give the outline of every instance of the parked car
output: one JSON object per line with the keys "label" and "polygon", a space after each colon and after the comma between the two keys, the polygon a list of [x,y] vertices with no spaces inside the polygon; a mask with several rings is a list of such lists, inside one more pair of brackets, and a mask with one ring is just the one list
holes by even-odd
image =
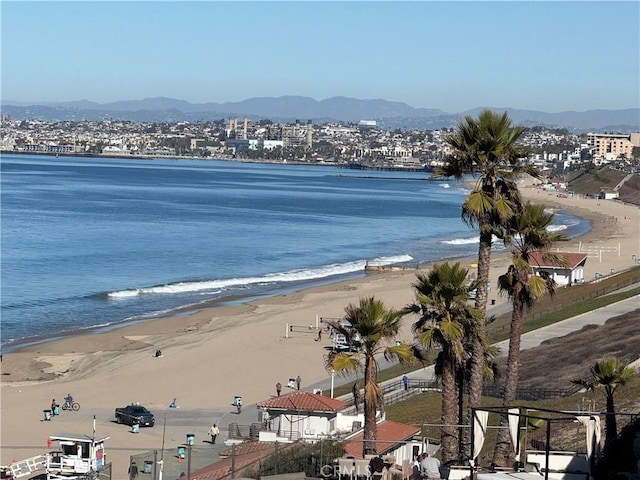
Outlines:
{"label": "parked car", "polygon": [[117,423],[131,425],[137,424],[141,427],[144,426],[153,427],[155,422],[154,416],[148,409],[141,405],[137,404],[132,404],[125,407],[115,409],[115,416]]}

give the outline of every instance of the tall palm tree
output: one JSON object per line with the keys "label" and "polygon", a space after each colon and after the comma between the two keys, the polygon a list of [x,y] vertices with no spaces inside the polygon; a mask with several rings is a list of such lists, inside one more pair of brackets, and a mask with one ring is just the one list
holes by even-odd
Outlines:
{"label": "tall palm tree", "polygon": [[[522,165],[519,161],[526,153],[517,143],[526,129],[521,126],[514,126],[506,112],[501,115],[485,109],[479,115],[477,120],[468,115],[458,124],[457,131],[447,137],[446,141],[454,150],[439,175],[461,179],[467,174],[477,175],[477,180],[473,190],[462,205],[462,217],[470,226],[479,227],[478,278],[484,282],[478,289],[475,300],[475,307],[485,314],[487,303],[487,291],[492,243],[493,227],[503,224],[508,218],[521,210],[521,202],[516,182],[518,176],[526,173],[540,179],[541,174],[535,167]],[[474,341],[471,368],[470,399],[471,406],[479,406],[482,391],[484,355],[480,341]]]}
{"label": "tall palm tree", "polygon": [[616,358],[605,358],[595,363],[590,369],[591,377],[589,378],[572,380],[573,382],[586,388],[593,391],[599,388],[603,389],[606,397],[606,418],[605,423],[606,427],[605,446],[615,439],[617,435],[617,424],[615,414],[614,394],[618,387],[624,386],[636,372],[625,363]]}
{"label": "tall palm tree", "polygon": [[350,352],[331,352],[326,358],[326,368],[340,373],[357,372],[364,368],[364,408],[363,455],[377,454],[375,443],[377,436],[376,411],[383,406],[383,392],[377,380],[379,368],[376,356],[382,353],[387,360],[398,360],[402,363],[410,363],[416,360],[414,347],[405,343],[396,343],[395,338],[401,326],[401,320],[406,312],[386,308],[382,302],[371,297],[361,298],[358,305],[350,304],[345,308],[345,316],[343,320],[329,323],[339,334],[345,335],[346,342],[351,348]]}
{"label": "tall palm tree", "polygon": [[[548,276],[537,276],[533,274],[533,253],[537,252],[547,261],[552,261],[557,264],[565,263],[562,256],[550,253],[550,249],[555,242],[569,240],[566,236],[559,232],[548,231],[553,222],[555,214],[545,212],[543,205],[527,203],[522,214],[512,217],[499,235],[507,244],[511,245],[511,255],[512,263],[505,274],[498,278],[500,292],[506,292],[512,302],[512,314],[510,328],[509,346],[505,376],[503,400],[503,407],[508,408],[515,399],[518,380],[518,373],[521,333],[525,308],[530,308],[545,294],[555,294],[555,281]],[[502,427],[499,431],[492,463],[499,466],[506,466],[511,451],[508,428],[508,419],[506,415],[501,420]]]}
{"label": "tall palm tree", "polygon": [[[500,372],[496,359],[499,355],[499,349],[494,345],[490,344],[488,337],[485,334],[485,326],[497,319],[493,315],[486,319],[481,330],[474,328],[476,323],[469,324],[465,331],[465,347],[466,359],[463,365],[459,366],[457,374],[458,402],[458,425],[465,425],[464,394],[465,386],[470,384],[471,363],[472,359],[471,354],[473,350],[473,343],[477,338],[481,339],[484,353],[484,357],[483,380],[496,381],[500,376]],[[465,463],[465,459],[470,458],[470,431],[467,429],[461,429],[459,440],[459,446],[460,464]]]}
{"label": "tall palm tree", "polygon": [[441,378],[442,388],[442,461],[446,464],[458,458],[458,431],[456,426],[458,421],[458,382],[457,373],[466,360],[465,349],[465,332],[476,329],[481,317],[480,312],[469,304],[470,293],[480,285],[481,281],[468,279],[468,270],[462,267],[459,262],[452,265],[447,262],[434,265],[427,274],[417,273],[417,281],[413,285],[416,295],[416,303],[407,306],[405,310],[421,315],[412,327],[421,346],[427,349],[437,347],[441,349],[436,362],[436,370]]}

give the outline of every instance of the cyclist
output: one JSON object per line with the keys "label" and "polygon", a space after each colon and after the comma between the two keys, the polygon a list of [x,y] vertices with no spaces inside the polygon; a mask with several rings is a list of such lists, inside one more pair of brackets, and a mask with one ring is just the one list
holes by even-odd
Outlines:
{"label": "cyclist", "polygon": [[68,395],[64,398],[65,402],[70,408],[73,402],[73,398],[71,394],[69,392]]}

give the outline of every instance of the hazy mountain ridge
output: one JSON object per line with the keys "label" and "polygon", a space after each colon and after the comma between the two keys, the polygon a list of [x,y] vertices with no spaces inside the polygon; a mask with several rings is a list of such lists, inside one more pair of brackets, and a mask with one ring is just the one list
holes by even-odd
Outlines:
{"label": "hazy mountain ridge", "polygon": [[[252,120],[267,118],[278,122],[307,121],[324,122],[328,121],[355,122],[362,120],[376,120],[382,128],[431,129],[454,126],[466,114],[476,115],[484,106],[457,113],[449,113],[438,109],[416,108],[405,103],[376,99],[365,100],[347,97],[333,97],[322,100],[301,96],[284,96],[280,97],[256,97],[237,102],[211,103],[194,104],[184,100],[162,97],[147,98],[140,100],[125,100],[102,104],[86,100],[66,102],[37,102],[29,104],[22,102],[2,101],[2,112],[16,119],[37,119],[45,121],[122,119],[142,122],[155,121],[203,121],[224,119],[230,117],[246,117]],[[552,113],[503,107],[487,107],[497,111],[507,111],[514,122],[529,126],[538,125],[552,127],[562,127],[576,131],[602,131],[606,130],[625,132],[640,130],[640,109],[572,111]]]}

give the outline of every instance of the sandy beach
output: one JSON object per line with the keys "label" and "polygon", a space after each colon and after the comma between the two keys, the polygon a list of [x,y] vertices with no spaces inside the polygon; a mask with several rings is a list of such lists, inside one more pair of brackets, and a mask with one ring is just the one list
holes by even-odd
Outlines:
{"label": "sandy beach", "polygon": [[[309,324],[315,326],[317,316],[342,317],[346,305],[357,302],[360,297],[373,295],[390,307],[400,308],[414,300],[411,284],[415,279],[415,270],[370,273],[363,278],[254,301],[240,306],[218,306],[187,315],[159,319],[97,334],[82,334],[23,348],[17,352],[5,354],[2,362],[0,456],[0,465],[45,452],[47,435],[59,432],[90,433],[93,415],[98,433],[110,436],[106,452],[117,473],[126,470],[130,454],[161,448],[162,428],[145,429],[141,435],[131,435],[128,428],[113,422],[113,409],[136,401],[148,407],[159,417],[174,397],[182,409],[221,411],[228,408],[234,395],[242,395],[246,405],[267,399],[275,393],[274,384],[279,381],[285,386],[289,377],[301,376],[303,387],[325,379],[324,357],[329,340],[325,334],[320,342],[315,342],[315,330],[308,331]],[[551,208],[567,210],[592,222],[592,231],[581,237],[558,246],[565,252],[589,251],[591,255],[585,267],[585,280],[592,280],[596,272],[606,274],[632,267],[634,257],[640,259],[640,208],[611,201],[582,198],[559,198],[554,194],[526,186],[522,191],[526,198]],[[60,403],[68,391],[83,405],[79,412],[63,414],[49,423],[41,420],[53,397]],[[509,261],[505,253],[492,257],[491,280],[495,286],[497,276],[505,271]],[[166,442],[170,446],[184,441],[184,431],[167,425]],[[205,415],[195,434],[204,436],[213,418]],[[400,340],[411,340],[411,319],[407,319]],[[286,324],[297,326],[291,338],[285,338]],[[489,297],[499,303],[507,301],[493,290]],[[153,356],[157,348],[164,354],[160,359]],[[476,261],[472,258],[463,260],[463,264]]]}

